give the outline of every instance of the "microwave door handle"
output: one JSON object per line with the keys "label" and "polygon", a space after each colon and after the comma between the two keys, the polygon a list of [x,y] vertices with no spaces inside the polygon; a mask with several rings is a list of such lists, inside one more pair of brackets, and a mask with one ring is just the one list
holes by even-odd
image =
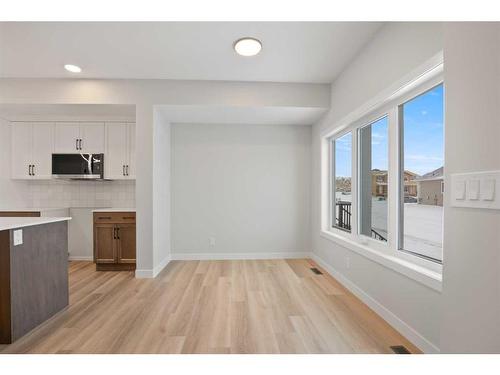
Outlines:
{"label": "microwave door handle", "polygon": [[92,154],[89,154],[87,159],[84,154],[80,154],[83,159],[87,162],[88,172],[88,174],[92,174]]}
{"label": "microwave door handle", "polygon": [[[87,162],[88,162],[88,166],[89,174],[92,174],[93,173],[92,162],[92,154],[89,154]],[[81,144],[80,142],[80,146],[81,148]]]}

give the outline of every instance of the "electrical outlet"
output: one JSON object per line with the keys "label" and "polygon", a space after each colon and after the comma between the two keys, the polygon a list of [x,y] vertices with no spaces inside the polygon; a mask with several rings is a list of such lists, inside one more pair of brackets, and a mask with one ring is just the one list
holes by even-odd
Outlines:
{"label": "electrical outlet", "polygon": [[209,244],[212,248],[213,247],[216,245],[216,238],[214,237],[209,237]]}
{"label": "electrical outlet", "polygon": [[14,246],[20,245],[23,244],[23,233],[22,229],[17,229],[19,230],[14,230],[13,234],[13,238]]}
{"label": "electrical outlet", "polygon": [[345,256],[345,265],[348,270],[350,267],[350,258],[349,256]]}

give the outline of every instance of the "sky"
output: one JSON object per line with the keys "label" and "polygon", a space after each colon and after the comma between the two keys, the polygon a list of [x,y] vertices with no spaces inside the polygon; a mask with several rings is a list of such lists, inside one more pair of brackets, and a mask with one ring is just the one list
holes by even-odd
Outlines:
{"label": "sky", "polygon": [[[443,84],[434,88],[404,104],[403,109],[404,141],[404,169],[422,175],[443,166],[444,156],[444,125]],[[372,169],[388,170],[388,125],[387,116],[369,125],[372,129]],[[335,162],[336,176],[351,176],[351,160],[352,134],[348,133],[335,141]]]}

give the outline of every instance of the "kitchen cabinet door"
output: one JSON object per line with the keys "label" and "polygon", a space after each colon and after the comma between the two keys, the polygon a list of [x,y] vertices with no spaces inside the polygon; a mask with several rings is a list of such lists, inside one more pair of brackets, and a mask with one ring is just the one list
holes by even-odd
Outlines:
{"label": "kitchen cabinet door", "polygon": [[94,240],[95,262],[98,263],[115,263],[117,259],[117,250],[116,229],[114,224],[94,224]]}
{"label": "kitchen cabinet door", "polygon": [[105,168],[104,170],[105,178],[112,179],[126,179],[125,170],[127,163],[128,152],[127,149],[127,125],[124,123],[106,123],[106,148],[104,157],[105,163]]}
{"label": "kitchen cabinet door", "polygon": [[119,246],[118,257],[118,263],[136,263],[136,224],[117,224],[117,234]]}
{"label": "kitchen cabinet door", "polygon": [[55,140],[54,153],[79,153],[80,125],[79,123],[57,123],[55,126]]}
{"label": "kitchen cabinet door", "polygon": [[128,139],[128,161],[127,166],[128,164],[127,172],[129,179],[136,179],[136,123],[130,123],[127,125]]}
{"label": "kitchen cabinet door", "polygon": [[32,179],[31,173],[32,155],[32,149],[33,145],[32,142],[33,138],[32,133],[32,123],[22,122],[15,122],[11,124],[11,177],[14,179]]}
{"label": "kitchen cabinet door", "polygon": [[105,153],[105,130],[104,123],[96,122],[92,123],[88,122],[86,123],[81,123],[80,125],[81,153],[90,153],[94,154],[99,153]]}
{"label": "kitchen cabinet door", "polygon": [[50,179],[52,174],[51,168],[52,160],[52,154],[54,151],[54,123],[40,122],[42,123],[33,123],[32,132],[33,139],[32,158],[33,169],[32,170],[34,179]]}

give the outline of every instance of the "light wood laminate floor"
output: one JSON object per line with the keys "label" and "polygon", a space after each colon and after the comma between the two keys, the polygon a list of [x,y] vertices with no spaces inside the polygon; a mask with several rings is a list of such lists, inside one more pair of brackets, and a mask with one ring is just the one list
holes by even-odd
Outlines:
{"label": "light wood laminate floor", "polygon": [[309,260],[294,260],[177,261],[172,261],[156,279],[135,279],[132,272],[95,272],[95,265],[89,262],[71,262],[69,268],[70,290],[70,307],[11,345],[0,347],[0,352],[7,353],[391,353],[391,345],[403,345],[413,352],[419,351],[383,320],[326,273],[316,276],[309,268],[318,266]]}

